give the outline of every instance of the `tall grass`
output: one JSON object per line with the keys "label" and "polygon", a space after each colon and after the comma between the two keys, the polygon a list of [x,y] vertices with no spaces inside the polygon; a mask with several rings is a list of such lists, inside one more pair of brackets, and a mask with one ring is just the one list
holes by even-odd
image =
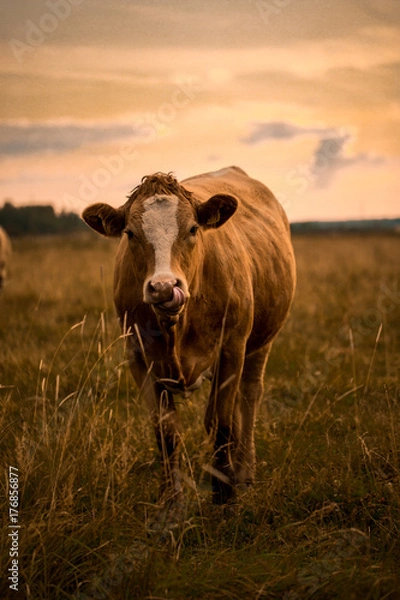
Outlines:
{"label": "tall grass", "polygon": [[133,384],[125,359],[125,340],[115,319],[111,296],[114,243],[89,235],[70,238],[16,240],[11,279],[0,301],[0,449],[3,469],[1,518],[4,532],[8,527],[8,466],[19,469],[19,560],[20,592],[11,591],[7,579],[10,537],[1,536],[1,597],[39,600],[77,598],[221,599],[264,598],[294,600],[305,598],[400,599],[400,538],[399,389],[400,283],[398,277],[399,239],[391,236],[295,238],[299,284],[291,316],[272,351],[267,371],[265,399],[261,407],[256,432],[258,464],[256,485],[227,509],[212,505],[208,475],[204,468],[211,460],[212,449],[202,428],[207,388],[180,402],[183,444],[182,459],[188,499],[186,521],[165,540],[150,532],[149,524],[156,513],[160,470],[156,446],[145,407]]}

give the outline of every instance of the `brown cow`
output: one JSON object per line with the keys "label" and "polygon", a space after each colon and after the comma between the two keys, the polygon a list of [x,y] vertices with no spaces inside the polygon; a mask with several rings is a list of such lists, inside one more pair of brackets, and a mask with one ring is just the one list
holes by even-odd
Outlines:
{"label": "brown cow", "polygon": [[164,466],[163,497],[173,509],[182,504],[183,495],[179,466],[179,447],[180,437],[173,395],[179,393],[186,395],[199,387],[205,378],[213,379],[205,419],[206,431],[214,435],[215,452],[212,473],[213,501],[222,504],[233,498],[235,484],[249,484],[254,481],[255,461],[254,428],[257,408],[263,393],[264,372],[271,344],[286,319],[293,298],[295,283],[295,266],[287,218],[282,208],[269,189],[236,166],[177,182],[173,176],[159,173],[143,178],[141,185],[135,188],[125,204],[117,209],[101,203],[88,207],[82,215],[86,223],[102,235],[122,237],[116,257],[114,283],[114,300],[122,327],[129,332],[130,367],[136,383],[148,404]]}
{"label": "brown cow", "polygon": [[0,290],[1,290],[7,278],[7,271],[9,262],[11,257],[12,249],[11,242],[7,234],[4,229],[0,225]]}

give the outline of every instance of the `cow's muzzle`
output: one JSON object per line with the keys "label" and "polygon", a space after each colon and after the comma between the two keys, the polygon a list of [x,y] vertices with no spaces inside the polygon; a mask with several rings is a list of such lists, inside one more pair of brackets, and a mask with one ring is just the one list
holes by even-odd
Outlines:
{"label": "cow's muzzle", "polygon": [[155,309],[165,312],[175,314],[181,310],[186,300],[186,296],[178,280],[174,279],[169,279],[167,280],[150,280],[147,284],[145,292],[145,299],[148,303],[152,304]]}

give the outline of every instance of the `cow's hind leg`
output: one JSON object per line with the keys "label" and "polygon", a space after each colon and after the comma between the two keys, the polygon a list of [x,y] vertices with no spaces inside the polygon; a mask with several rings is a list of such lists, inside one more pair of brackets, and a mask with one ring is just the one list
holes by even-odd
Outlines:
{"label": "cow's hind leg", "polygon": [[240,424],[240,433],[234,460],[235,479],[237,484],[247,486],[254,483],[256,460],[254,436],[255,423],[258,409],[263,394],[264,386],[264,374],[269,352],[271,346],[269,345],[246,357],[244,365],[240,387],[237,398],[237,403],[235,409],[237,420]]}
{"label": "cow's hind leg", "polygon": [[235,489],[235,472],[233,466],[233,461],[237,445],[237,428],[234,417],[234,410],[242,372],[244,357],[239,350],[232,349],[228,350],[223,349],[220,355],[218,367],[214,379],[205,418],[206,431],[214,437],[214,462],[212,473],[213,502],[217,504],[224,504],[234,499]]}

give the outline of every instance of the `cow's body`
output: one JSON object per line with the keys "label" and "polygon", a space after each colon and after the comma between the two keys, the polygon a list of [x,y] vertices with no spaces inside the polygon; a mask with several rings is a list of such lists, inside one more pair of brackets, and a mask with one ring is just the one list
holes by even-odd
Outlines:
{"label": "cow's body", "polygon": [[0,290],[1,290],[7,277],[7,271],[12,251],[11,242],[7,234],[4,229],[0,225]]}
{"label": "cow's body", "polygon": [[206,429],[215,435],[215,462],[213,472],[214,501],[224,503],[233,496],[235,483],[252,483],[255,469],[254,427],[257,407],[262,395],[264,371],[271,343],[283,325],[293,298],[295,282],[295,268],[288,223],[284,211],[268,189],[235,166],[219,171],[187,179],[179,184],[172,177],[159,174],[146,178],[134,191],[126,204],[117,210],[101,203],[87,209],[83,216],[87,223],[102,234],[114,236],[126,232],[121,240],[115,263],[114,299],[122,326],[130,333],[130,365],[134,379],[148,402],[164,464],[164,491],[169,498],[179,498],[181,491],[178,459],[179,433],[173,395],[179,393],[186,395],[201,385],[205,376],[213,379],[205,421]]}

